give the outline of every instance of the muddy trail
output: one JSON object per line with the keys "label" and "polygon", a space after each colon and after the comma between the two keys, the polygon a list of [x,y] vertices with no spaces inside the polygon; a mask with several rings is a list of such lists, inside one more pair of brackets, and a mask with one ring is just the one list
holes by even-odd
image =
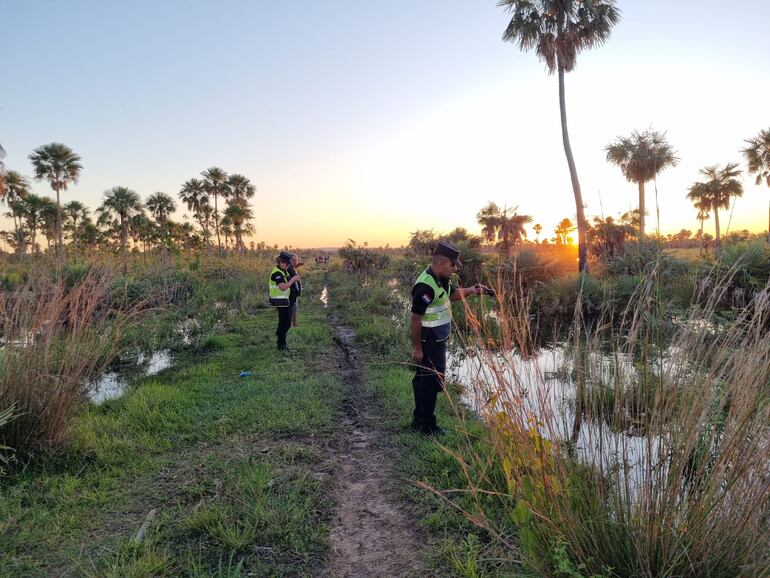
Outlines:
{"label": "muddy trail", "polygon": [[366,390],[361,377],[361,360],[353,345],[355,333],[334,315],[330,315],[330,321],[335,330],[338,349],[337,365],[342,378],[345,395],[343,424],[344,430],[336,456],[338,471],[333,489],[336,507],[330,526],[330,548],[328,568],[320,575],[331,577],[384,577],[417,576],[422,574],[418,559],[421,542],[418,537],[418,532],[398,491],[404,481],[399,478],[394,469],[395,449],[388,443],[388,434],[378,417],[379,412],[376,401]]}

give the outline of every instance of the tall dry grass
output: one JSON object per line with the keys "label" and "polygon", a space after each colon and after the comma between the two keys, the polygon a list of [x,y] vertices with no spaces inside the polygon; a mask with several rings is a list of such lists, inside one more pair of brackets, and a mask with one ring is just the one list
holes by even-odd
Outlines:
{"label": "tall dry grass", "polygon": [[87,382],[100,373],[116,353],[121,331],[144,306],[140,301],[124,306],[121,295],[113,287],[114,276],[109,269],[91,271],[73,285],[62,279],[53,280],[47,275],[32,275],[29,280],[14,291],[0,292],[0,324],[3,342],[0,378],[0,410],[13,409],[12,418],[0,425],[0,444],[12,448],[18,461],[23,463],[38,454],[49,452],[62,444],[66,438],[72,419],[87,398]]}
{"label": "tall dry grass", "polygon": [[[703,577],[770,576],[770,294],[767,288],[729,322],[714,324],[715,313],[729,280],[723,279],[686,314],[676,319],[673,337],[663,337],[661,320],[668,317],[657,294],[660,286],[653,271],[623,312],[606,310],[597,325],[584,324],[578,308],[566,342],[550,351],[539,349],[526,295],[499,293],[498,313],[492,318],[468,307],[467,324],[472,333],[466,344],[473,360],[465,373],[466,394],[486,422],[493,449],[492,457],[475,451],[471,442],[462,463],[472,496],[498,496],[515,529],[516,545],[530,570],[541,576]],[[510,528],[490,520],[480,506],[470,519],[500,537],[510,536]]]}

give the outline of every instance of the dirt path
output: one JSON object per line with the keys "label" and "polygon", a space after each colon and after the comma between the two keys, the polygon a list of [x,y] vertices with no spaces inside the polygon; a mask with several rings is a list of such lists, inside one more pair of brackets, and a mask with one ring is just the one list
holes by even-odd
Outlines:
{"label": "dirt path", "polygon": [[387,434],[376,420],[376,404],[361,382],[361,363],[353,346],[354,332],[333,315],[329,318],[335,329],[339,350],[338,363],[346,394],[344,425],[347,430],[337,454],[339,466],[334,488],[337,508],[332,519],[329,538],[331,547],[329,568],[320,575],[334,577],[392,577],[420,575],[418,556],[420,545],[416,528],[410,519],[398,492],[399,485],[403,483],[393,471],[394,448],[388,444]]}

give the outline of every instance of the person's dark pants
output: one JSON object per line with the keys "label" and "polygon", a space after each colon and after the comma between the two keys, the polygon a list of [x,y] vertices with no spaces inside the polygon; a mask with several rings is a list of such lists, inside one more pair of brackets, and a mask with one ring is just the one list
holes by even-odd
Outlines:
{"label": "person's dark pants", "polygon": [[435,413],[436,402],[438,393],[443,390],[445,369],[446,369],[446,340],[438,341],[430,337],[422,342],[423,356],[423,361],[417,368],[412,382],[413,386],[415,405],[413,416],[412,427],[424,433],[433,433],[437,427]]}
{"label": "person's dark pants", "polygon": [[276,332],[278,349],[283,349],[287,347],[286,342],[286,337],[291,325],[291,307],[277,307],[278,315],[278,324]]}

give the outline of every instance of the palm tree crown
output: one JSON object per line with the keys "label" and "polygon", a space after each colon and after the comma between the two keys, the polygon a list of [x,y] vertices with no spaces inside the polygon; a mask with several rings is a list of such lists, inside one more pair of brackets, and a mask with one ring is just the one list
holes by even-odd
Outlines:
{"label": "palm tree crown", "polygon": [[578,54],[584,50],[603,45],[609,38],[613,27],[620,19],[620,12],[613,0],[595,0],[591,2],[578,2],[574,0],[502,0],[497,4],[513,14],[503,36],[504,41],[515,43],[523,51],[535,50],[538,57],[545,63],[550,74],[560,69],[568,73],[575,68]]}
{"label": "palm tree crown", "polygon": [[248,199],[253,197],[256,192],[256,188],[247,177],[239,174],[231,174],[227,181],[230,188],[230,202],[236,204],[243,206],[247,205]]}
{"label": "palm tree crown", "polygon": [[167,220],[168,216],[176,210],[176,206],[172,198],[168,194],[161,192],[156,192],[149,196],[145,204],[147,208],[158,222],[162,224]]}
{"label": "palm tree crown", "polygon": [[759,135],[746,141],[749,146],[743,149],[742,151],[748,163],[748,172],[752,175],[756,175],[756,184],[759,185],[764,179],[770,188],[770,129],[760,131]]}
{"label": "palm tree crown", "polygon": [[666,168],[676,166],[679,160],[674,151],[673,147],[667,142],[665,134],[650,129],[643,132],[633,131],[630,137],[620,137],[605,147],[606,157],[609,162],[618,166],[627,180],[639,184],[639,196],[640,238],[645,235],[645,183],[656,178],[659,173]]}
{"label": "palm tree crown", "polygon": [[61,208],[60,193],[67,190],[69,183],[76,183],[82,170],[81,159],[71,148],[61,143],[51,143],[37,148],[28,156],[35,170],[35,178],[39,180],[47,180],[52,188],[56,193],[56,226],[57,248],[60,254],[62,249]]}

